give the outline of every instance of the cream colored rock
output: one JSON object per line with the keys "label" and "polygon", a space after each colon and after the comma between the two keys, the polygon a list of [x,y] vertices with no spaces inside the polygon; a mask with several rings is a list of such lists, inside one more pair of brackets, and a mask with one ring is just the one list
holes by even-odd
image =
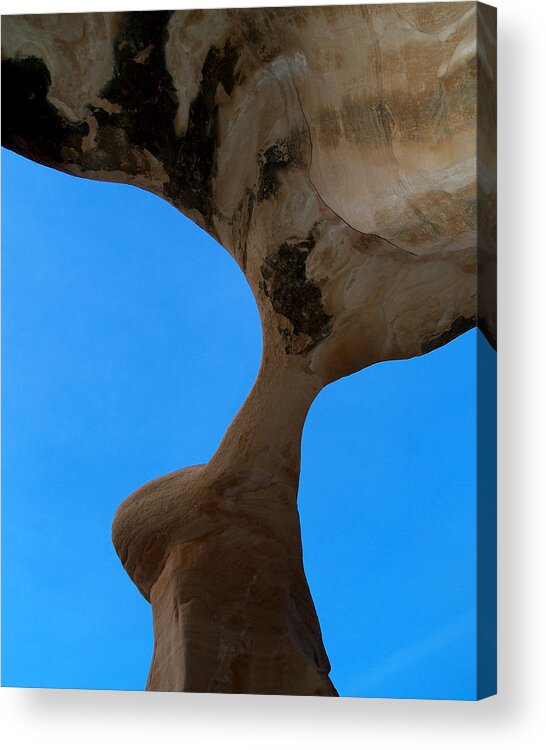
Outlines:
{"label": "cream colored rock", "polygon": [[146,484],[121,504],[113,524],[114,543],[126,570],[153,607],[155,644],[148,689],[335,695],[314,607],[303,570],[297,501],[301,434],[310,403],[326,384],[376,362],[417,356],[445,343],[479,322],[491,340],[495,334],[495,145],[494,140],[495,14],[488,6],[463,3],[26,16],[3,18],[3,136],[6,147],[74,175],[135,184],[165,198],[220,241],[238,262],[256,298],[263,327],[263,359],[255,386],[208,464],[184,469]]}

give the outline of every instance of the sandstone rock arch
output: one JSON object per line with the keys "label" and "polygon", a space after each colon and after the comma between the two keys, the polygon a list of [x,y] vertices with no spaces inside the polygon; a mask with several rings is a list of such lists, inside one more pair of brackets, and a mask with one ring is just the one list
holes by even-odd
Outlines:
{"label": "sandstone rock arch", "polygon": [[256,298],[263,330],[263,358],[255,385],[209,462],[156,479],[136,491],[120,506],[113,523],[113,540],[124,567],[153,608],[155,645],[147,689],[335,695],[317,617],[303,570],[297,501],[301,432],[312,401],[326,384],[376,362],[417,356],[443,344],[478,323],[491,341],[495,335],[494,264],[494,37],[488,8],[467,2],[446,4],[16,16],[3,19],[3,144],[19,153],[76,176],[131,183],[162,196],[216,238],[238,262]]}

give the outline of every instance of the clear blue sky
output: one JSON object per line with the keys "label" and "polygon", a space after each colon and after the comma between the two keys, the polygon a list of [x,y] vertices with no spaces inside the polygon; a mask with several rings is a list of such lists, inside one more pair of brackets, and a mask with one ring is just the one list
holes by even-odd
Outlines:
{"label": "clear blue sky", "polygon": [[[149,479],[188,465],[207,461],[252,385],[259,364],[261,337],[255,304],[241,272],[226,251],[165,202],[135,188],[68,177],[3,151],[3,566],[2,685],[143,690],[153,647],[150,608],[126,575],[110,543],[110,524],[117,505],[132,491]],[[341,695],[474,699],[475,692],[475,496],[476,334],[473,330],[441,349],[413,360],[377,365],[327,387],[313,405],[304,432],[300,497],[305,564],[332,667],[332,678]]]}

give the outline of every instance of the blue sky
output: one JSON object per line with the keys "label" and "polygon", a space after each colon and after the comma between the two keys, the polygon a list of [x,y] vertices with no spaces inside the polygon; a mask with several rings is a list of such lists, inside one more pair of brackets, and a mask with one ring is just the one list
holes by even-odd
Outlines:
{"label": "blue sky", "polygon": [[[188,465],[207,461],[252,385],[259,364],[261,339],[257,309],[243,275],[227,252],[168,204],[136,188],[72,178],[3,151],[3,338],[2,685],[143,690],[153,647],[150,608],[126,575],[110,543],[110,524],[116,508],[127,495],[149,479]],[[316,398],[304,430],[300,500],[305,565],[332,666],[331,676],[341,695],[472,699],[475,694],[475,502],[476,334],[473,330],[439,350],[413,360],[379,364],[329,386]]]}

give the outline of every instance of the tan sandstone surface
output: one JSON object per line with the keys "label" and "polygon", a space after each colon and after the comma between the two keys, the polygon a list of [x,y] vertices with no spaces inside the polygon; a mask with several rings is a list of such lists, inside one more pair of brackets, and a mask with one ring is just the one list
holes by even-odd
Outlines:
{"label": "tan sandstone surface", "polygon": [[255,295],[263,328],[263,357],[256,383],[208,464],[184,469],[143,485],[120,506],[113,523],[113,540],[124,567],[153,608],[155,644],[147,688],[154,690],[336,695],[315,609],[303,569],[297,498],[302,430],[309,407],[324,385],[379,361],[408,358],[428,352],[478,324],[491,342],[495,337],[495,13],[487,5],[464,3],[47,15],[3,17],[3,144],[23,155],[76,176],[134,184],[163,197],[216,238],[236,260]]}

